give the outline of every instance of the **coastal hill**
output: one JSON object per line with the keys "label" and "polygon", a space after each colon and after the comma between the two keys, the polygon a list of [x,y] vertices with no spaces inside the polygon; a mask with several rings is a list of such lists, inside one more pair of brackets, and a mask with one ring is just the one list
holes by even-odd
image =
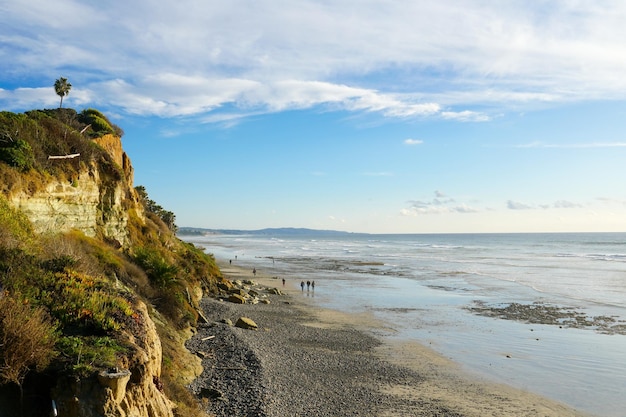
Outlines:
{"label": "coastal hill", "polygon": [[[332,230],[325,230],[302,228],[292,228],[288,227],[282,228],[267,228],[256,230],[219,229],[211,229],[192,227],[182,227],[178,229],[178,235],[207,235],[214,234],[237,235],[261,235],[284,236],[344,236],[355,235],[356,233]],[[363,235],[365,233],[359,233],[359,235]]]}
{"label": "coastal hill", "polygon": [[201,372],[200,360],[185,349],[184,344],[202,317],[198,304],[204,295],[214,294],[223,278],[212,257],[176,237],[175,216],[150,199],[144,187],[133,186],[133,167],[121,144],[123,131],[98,110],[53,109],[20,113],[0,112],[0,416],[24,416],[59,415],[71,417],[112,416],[202,416],[196,400],[185,387]]}

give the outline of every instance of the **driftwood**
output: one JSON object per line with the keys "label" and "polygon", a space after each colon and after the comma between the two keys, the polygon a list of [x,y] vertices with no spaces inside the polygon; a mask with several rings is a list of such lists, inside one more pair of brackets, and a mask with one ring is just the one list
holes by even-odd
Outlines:
{"label": "driftwood", "polygon": [[201,339],[203,341],[209,340],[215,338],[215,335],[211,335],[213,336],[208,336]]}
{"label": "driftwood", "polygon": [[209,323],[208,319],[206,317],[201,310],[202,309],[196,309],[196,311],[198,314],[199,318],[202,323]]}
{"label": "driftwood", "polygon": [[76,153],[78,154],[74,154],[55,156],[48,156],[48,158],[49,160],[54,159],[72,159],[80,156],[80,153]]}

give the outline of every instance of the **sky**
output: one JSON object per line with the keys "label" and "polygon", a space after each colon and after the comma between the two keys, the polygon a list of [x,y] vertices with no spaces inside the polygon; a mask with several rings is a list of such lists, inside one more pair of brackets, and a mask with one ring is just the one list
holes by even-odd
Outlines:
{"label": "sky", "polygon": [[18,112],[60,106],[52,84],[63,76],[73,85],[62,106],[77,109],[98,108],[125,131],[122,142],[135,167],[135,185],[144,185],[151,199],[176,215],[177,226],[223,229],[259,229],[269,227],[299,227],[377,233],[590,232],[626,232],[626,2],[619,0],[437,0],[254,0],[167,0],[155,1],[0,0],[0,110]]}

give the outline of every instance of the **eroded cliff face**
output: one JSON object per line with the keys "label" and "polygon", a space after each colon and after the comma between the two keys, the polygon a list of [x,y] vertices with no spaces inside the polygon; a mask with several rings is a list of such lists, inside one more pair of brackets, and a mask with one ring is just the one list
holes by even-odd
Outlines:
{"label": "eroded cliff face", "polygon": [[[130,160],[122,148],[121,138],[111,135],[93,140],[109,154],[110,160],[98,163],[77,164],[78,161],[62,159],[57,163],[75,163],[82,168],[70,178],[49,177],[44,186],[33,192],[26,188],[13,190],[7,197],[8,201],[27,216],[33,225],[36,233],[57,233],[77,229],[91,237],[106,238],[109,242],[116,241],[120,247],[127,247],[131,244],[128,228],[131,216],[135,216],[141,221],[145,221],[144,209],[133,186],[133,170]],[[137,301],[135,307],[135,325],[132,331],[123,331],[120,336],[129,348],[117,368],[83,378],[73,377],[60,377],[52,389],[51,395],[56,404],[59,416],[74,417],[173,417],[174,404],[164,394],[161,380],[162,348],[155,324],[143,302]]]}
{"label": "eroded cliff face", "polygon": [[82,168],[76,178],[66,179],[51,179],[44,189],[31,194],[26,190],[15,191],[9,198],[12,204],[28,216],[38,233],[63,232],[75,229],[83,231],[87,236],[94,237],[100,235],[108,239],[117,241],[122,247],[129,244],[127,227],[131,210],[142,219],[144,215],[143,208],[133,187],[133,169],[129,159],[122,147],[120,138],[111,134],[93,140],[106,150],[116,166],[119,177],[115,178],[95,164]]}
{"label": "eroded cliff face", "polygon": [[134,352],[129,356],[121,368],[100,372],[97,376],[84,379],[73,378],[60,379],[53,391],[52,396],[56,403],[59,415],[70,417],[100,417],[104,416],[127,417],[173,417],[173,405],[162,391],[161,378],[162,348],[154,323],[148,314],[145,304],[138,302],[135,308],[138,313],[136,321],[140,329],[134,333],[141,336],[125,335],[134,348]]}

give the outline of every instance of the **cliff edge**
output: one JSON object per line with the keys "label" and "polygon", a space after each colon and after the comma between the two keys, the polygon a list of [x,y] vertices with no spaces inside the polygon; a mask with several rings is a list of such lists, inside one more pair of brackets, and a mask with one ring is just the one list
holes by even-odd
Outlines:
{"label": "cliff edge", "polygon": [[[134,188],[132,163],[122,148],[121,130],[98,111],[91,109],[78,113],[71,109],[33,111],[19,114],[0,111],[0,345],[0,416],[56,414],[66,416],[198,416],[203,414],[183,387],[201,372],[200,360],[184,348],[184,341],[191,335],[199,317],[198,304],[203,295],[213,293],[222,277],[212,257],[175,237],[174,216],[151,201],[143,187]],[[39,343],[17,328],[20,321],[32,324],[49,343]],[[36,361],[27,354],[45,346],[49,350]]]}

